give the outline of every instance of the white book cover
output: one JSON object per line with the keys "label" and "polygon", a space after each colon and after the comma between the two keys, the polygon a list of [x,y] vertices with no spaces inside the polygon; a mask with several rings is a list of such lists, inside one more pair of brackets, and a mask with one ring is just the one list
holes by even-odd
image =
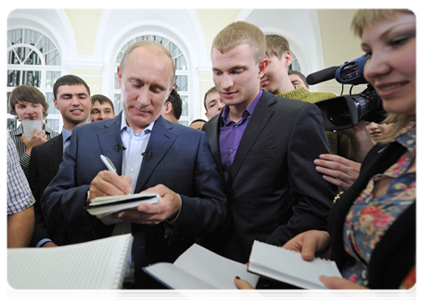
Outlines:
{"label": "white book cover", "polygon": [[7,276],[9,285],[15,289],[116,289],[121,288],[128,263],[129,254],[132,248],[133,236],[130,234],[125,234],[78,244],[48,248],[19,248],[7,250]]}
{"label": "white book cover", "polygon": [[298,287],[308,289],[326,289],[319,279],[320,274],[330,277],[334,276],[343,278],[334,261],[316,258],[311,261],[307,261],[303,260],[300,253],[254,240],[252,251],[250,255],[248,271],[257,274],[291,284]]}
{"label": "white book cover", "polygon": [[223,257],[201,246],[194,244],[187,250],[173,263],[158,263],[144,268],[144,271],[168,287],[174,289],[237,289],[234,282],[235,277],[238,276],[247,281],[254,287],[257,283],[259,276],[252,274],[247,271],[247,265]]}

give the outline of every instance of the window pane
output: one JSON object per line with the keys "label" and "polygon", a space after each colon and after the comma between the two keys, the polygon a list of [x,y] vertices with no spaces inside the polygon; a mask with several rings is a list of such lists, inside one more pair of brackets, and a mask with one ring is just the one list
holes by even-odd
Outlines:
{"label": "window pane", "polygon": [[12,130],[17,128],[17,123],[16,119],[9,119],[8,117],[7,122],[7,128],[8,130]]}
{"label": "window pane", "polygon": [[15,87],[20,85],[20,71],[14,70],[12,71],[7,71],[7,86],[11,87]]}
{"label": "window pane", "polygon": [[22,84],[30,85],[36,87],[40,87],[41,75],[41,71],[22,71],[23,80]]}
{"label": "window pane", "polygon": [[25,55],[25,59],[24,64],[29,65],[41,65],[41,61],[37,53],[32,50],[29,48],[25,48],[26,52],[30,55]]}
{"label": "window pane", "polygon": [[171,42],[170,42],[168,46],[169,47],[167,47],[170,52],[173,58],[174,57],[179,56],[182,52],[180,50],[176,45]]}
{"label": "window pane", "polygon": [[116,73],[114,73],[114,89],[120,89],[118,79],[118,74]]}
{"label": "window pane", "polygon": [[49,106],[48,110],[48,114],[60,114],[59,110],[56,109],[54,104],[53,97],[54,99],[53,93],[46,93],[45,95],[46,101]]}
{"label": "window pane", "polygon": [[188,91],[187,80],[188,79],[186,75],[176,75],[175,89],[178,91]]}
{"label": "window pane", "polygon": [[54,50],[50,52],[45,55],[44,56],[46,65],[61,65],[60,55],[59,54],[58,50],[54,49],[56,50]]}
{"label": "window pane", "polygon": [[189,122],[184,120],[179,121],[179,124],[183,125],[188,127],[189,126]]}
{"label": "window pane", "polygon": [[119,94],[114,94],[114,106],[115,114],[118,115],[121,111],[122,110],[121,95]]}
{"label": "window pane", "polygon": [[46,74],[46,88],[52,88],[56,80],[60,77],[61,77],[61,72],[59,71],[47,71]]}
{"label": "window pane", "polygon": [[15,44],[22,43],[22,38],[23,30],[21,29],[16,29],[14,30],[9,30],[7,34],[7,38],[9,43],[8,44],[7,46],[13,45]]}
{"label": "window pane", "polygon": [[13,50],[12,50],[8,52],[8,64],[15,64],[19,65],[20,63],[20,61],[19,61],[17,53]]}
{"label": "window pane", "polygon": [[166,39],[162,37],[158,36],[153,36],[153,40],[159,43],[164,46],[166,46],[167,45],[169,41]]}
{"label": "window pane", "polygon": [[182,107],[182,114],[181,116],[185,117],[189,116],[188,107],[188,97],[186,96],[181,96],[182,102],[183,102]]}
{"label": "window pane", "polygon": [[58,119],[49,119],[47,116],[47,119],[45,119],[46,126],[54,131],[59,132],[60,132],[60,123]]}
{"label": "window pane", "polygon": [[6,106],[4,110],[7,114],[10,113],[9,108],[9,101],[10,93],[8,92],[5,93],[4,103]]}
{"label": "window pane", "polygon": [[179,55],[181,56],[175,58],[176,71],[177,70],[187,70],[187,67],[185,57],[183,55]]}
{"label": "window pane", "polygon": [[37,43],[36,48],[37,48],[43,53],[47,53],[55,49],[56,49],[56,47],[51,40],[44,36],[43,36],[39,42]]}
{"label": "window pane", "polygon": [[27,29],[26,28],[25,33],[24,43],[29,44],[33,46],[35,46],[37,42],[38,42],[42,35],[41,33],[31,30]]}

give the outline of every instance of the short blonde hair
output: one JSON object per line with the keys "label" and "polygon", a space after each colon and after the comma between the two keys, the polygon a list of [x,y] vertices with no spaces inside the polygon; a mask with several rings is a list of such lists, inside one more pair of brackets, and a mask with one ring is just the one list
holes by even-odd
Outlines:
{"label": "short blonde hair", "polygon": [[396,13],[408,13],[415,14],[411,11],[406,9],[359,9],[355,14],[352,21],[351,27],[355,34],[360,37],[362,36],[364,27],[368,25],[372,25],[378,21],[391,19],[395,17]]}
{"label": "short blonde hair", "polygon": [[275,56],[279,59],[281,59],[284,53],[288,51],[290,51],[290,46],[288,40],[284,37],[279,35],[273,34],[269,35],[266,35],[266,54],[269,58],[271,56]]}
{"label": "short blonde hair", "polygon": [[[397,13],[415,14],[411,11],[406,9],[361,9],[356,12],[353,18],[352,22],[351,27],[355,35],[362,37],[364,29],[367,25],[372,25],[379,21],[393,19]],[[387,133],[384,138],[378,141],[382,143],[387,143],[391,141],[393,137],[401,131],[414,117],[409,115],[388,113],[386,118],[382,123],[395,123],[394,128]]]}
{"label": "short blonde hair", "polygon": [[175,62],[169,50],[159,43],[154,41],[147,40],[143,40],[134,43],[127,48],[124,54],[120,63],[120,67],[121,71],[123,71],[126,64],[132,51],[137,48],[142,47],[148,48],[149,50],[156,51],[156,53],[160,53],[161,52],[170,58],[172,65],[172,74],[171,83],[173,84],[175,81],[175,77],[176,67]]}
{"label": "short blonde hair", "polygon": [[266,41],[264,33],[255,25],[242,21],[238,21],[230,24],[220,31],[213,41],[212,46],[212,52],[214,48],[221,52],[221,53],[226,52],[232,49],[240,44],[244,43],[248,44],[251,48],[253,52],[254,58],[256,61],[258,63],[266,57],[265,50],[266,52]]}

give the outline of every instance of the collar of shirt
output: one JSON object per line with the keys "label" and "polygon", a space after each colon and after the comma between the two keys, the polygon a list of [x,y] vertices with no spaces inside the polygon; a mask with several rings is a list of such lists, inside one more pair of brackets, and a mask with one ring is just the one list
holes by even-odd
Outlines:
{"label": "collar of shirt", "polygon": [[[122,115],[121,120],[120,132],[122,133],[124,130],[130,132],[130,133],[134,133],[133,129],[127,125],[127,124],[125,116],[123,109],[121,115]],[[155,122],[156,121],[152,121],[141,133],[141,134],[145,134],[151,132],[153,129]],[[138,135],[140,134],[136,134],[134,135]]]}
{"label": "collar of shirt", "polygon": [[146,150],[155,122],[150,123],[141,133],[135,134],[132,128],[130,128],[127,124],[124,112],[122,112],[121,126],[120,133],[122,143],[125,148],[123,152],[122,167],[122,175],[127,175],[131,177],[132,181],[131,185],[134,192],[139,192],[135,190],[137,182],[144,156],[142,155]]}
{"label": "collar of shirt", "polygon": [[[242,114],[242,118],[240,122],[238,123],[243,123],[246,119],[248,116],[252,115],[257,105],[259,100],[263,94],[263,90],[261,88],[260,91],[256,98],[254,99],[250,105],[246,108]],[[230,106],[226,105],[223,109],[221,121],[221,127],[226,126],[233,122],[230,118],[229,115],[229,107]]]}
{"label": "collar of shirt", "polygon": [[414,119],[410,121],[407,126],[402,129],[394,138],[395,142],[396,141],[405,147],[406,147],[409,152],[413,155],[415,155],[416,151],[416,120]]}
{"label": "collar of shirt", "polygon": [[67,130],[64,128],[62,128],[62,134],[63,144],[65,144],[65,143],[69,136],[70,137],[72,134],[72,132],[68,130]]}

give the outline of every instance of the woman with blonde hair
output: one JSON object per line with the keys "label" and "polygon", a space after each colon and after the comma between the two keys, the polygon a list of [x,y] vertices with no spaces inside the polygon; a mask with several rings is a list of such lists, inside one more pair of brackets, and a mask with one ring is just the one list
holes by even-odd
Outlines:
{"label": "woman with blonde hair", "polygon": [[[416,213],[415,209],[416,193],[416,34],[416,18],[413,12],[406,10],[359,10],[354,17],[352,27],[354,31],[362,40],[362,48],[368,57],[364,70],[364,76],[375,89],[382,100],[384,108],[389,114],[385,122],[395,122],[395,127],[381,143],[376,144],[369,152],[362,164],[360,175],[352,186],[338,198],[331,209],[327,231],[311,230],[298,235],[286,243],[283,247],[301,253],[303,259],[312,260],[315,256],[334,259],[344,278],[328,277],[321,276],[320,280],[329,288],[346,288],[398,289],[405,286],[410,287],[408,280],[410,272],[415,274],[416,250]],[[241,288],[245,288],[246,283],[236,278],[235,283]]]}

